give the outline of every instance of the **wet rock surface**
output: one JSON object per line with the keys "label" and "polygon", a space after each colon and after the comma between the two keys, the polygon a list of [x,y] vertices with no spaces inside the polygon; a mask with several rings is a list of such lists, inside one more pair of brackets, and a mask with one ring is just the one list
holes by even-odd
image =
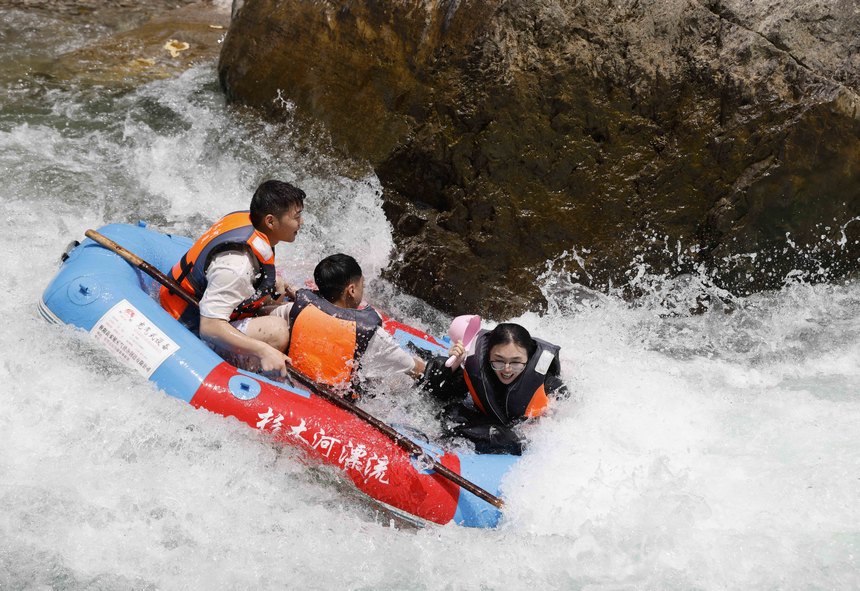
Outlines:
{"label": "wet rock surface", "polygon": [[[229,23],[229,8],[205,1],[173,0],[148,0],[144,2],[132,2],[128,0],[3,0],[0,4],[4,9],[21,13],[39,13],[55,20],[57,30],[64,30],[64,23],[74,22],[78,32],[65,42],[71,46],[57,56],[27,56],[31,73],[61,84],[71,82],[119,89],[175,76],[194,65],[212,61],[220,52],[220,44]],[[50,26],[41,32],[28,30],[25,20],[16,34],[23,37],[53,34]],[[33,39],[33,45],[39,45],[38,39]]]}
{"label": "wet rock surface", "polygon": [[801,270],[811,279],[829,280],[857,270],[860,262],[860,188],[860,13],[856,2],[817,3],[743,0],[638,2],[562,1],[315,2],[247,0],[232,22],[221,53],[218,73],[229,99],[261,108],[274,120],[299,115],[323,124],[338,147],[370,163],[384,186],[385,210],[394,228],[398,252],[388,272],[404,288],[451,313],[474,312],[498,318],[545,305],[536,280],[550,260],[588,286],[623,285],[642,263],[657,272],[684,273],[701,266],[710,270],[719,284],[738,293],[780,286],[790,271]]}

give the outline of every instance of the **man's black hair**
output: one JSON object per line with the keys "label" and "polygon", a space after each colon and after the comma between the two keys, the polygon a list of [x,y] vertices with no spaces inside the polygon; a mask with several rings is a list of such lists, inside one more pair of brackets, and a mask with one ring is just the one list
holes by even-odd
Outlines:
{"label": "man's black hair", "polygon": [[250,206],[250,219],[255,228],[260,228],[266,215],[270,214],[279,217],[294,206],[302,206],[306,195],[302,190],[286,182],[277,180],[267,180],[259,185],[252,198]]}
{"label": "man's black hair", "polygon": [[319,262],[314,270],[313,276],[319,293],[323,298],[332,303],[339,299],[349,284],[358,281],[363,275],[361,267],[354,258],[346,254],[338,253],[327,257]]}

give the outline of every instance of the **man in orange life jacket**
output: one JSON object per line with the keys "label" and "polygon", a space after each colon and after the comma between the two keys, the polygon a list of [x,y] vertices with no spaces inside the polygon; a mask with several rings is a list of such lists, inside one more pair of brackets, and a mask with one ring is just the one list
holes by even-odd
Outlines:
{"label": "man in orange life jacket", "polygon": [[259,185],[252,198],[249,210],[228,214],[207,230],[171,270],[171,276],[200,301],[199,311],[162,286],[160,296],[162,306],[225,357],[250,370],[286,375],[285,365],[290,359],[284,354],[289,338],[288,308],[283,303],[283,295],[278,293],[278,287],[289,289],[276,278],[274,246],[281,242],[293,242],[302,224],[304,192],[288,183],[276,180],[268,180]]}
{"label": "man in orange life jacket", "polygon": [[361,379],[379,379],[391,374],[405,373],[417,379],[425,370],[425,361],[402,350],[385,330],[380,330],[382,322],[378,313],[370,306],[361,307],[364,290],[364,280],[361,268],[353,257],[343,254],[336,254],[323,259],[315,268],[313,277],[318,290],[299,289],[289,314],[291,333],[288,351],[293,366],[316,380],[333,385],[355,382],[355,370],[361,368]]}

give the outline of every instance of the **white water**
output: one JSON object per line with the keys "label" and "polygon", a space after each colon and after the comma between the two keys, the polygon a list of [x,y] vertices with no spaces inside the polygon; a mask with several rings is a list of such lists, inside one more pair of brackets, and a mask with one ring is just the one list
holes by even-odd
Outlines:
{"label": "white water", "polygon": [[[541,337],[561,344],[564,373],[575,395],[529,431],[533,445],[505,484],[507,515],[498,530],[393,528],[331,471],[304,465],[287,449],[279,450],[242,424],[189,407],[119,366],[82,333],[42,322],[34,308],[68,242],[105,223],[144,220],[165,231],[194,235],[222,213],[246,207],[253,186],[271,176],[295,182],[308,192],[306,227],[295,244],[279,250],[279,259],[292,280],[307,278],[317,259],[336,251],[351,252],[363,263],[374,295],[394,314],[439,332],[447,318],[377,279],[393,246],[373,176],[353,181],[338,173],[339,164],[292,146],[288,128],[263,125],[229,113],[214,81],[214,67],[204,67],[126,94],[53,86],[34,77],[2,79],[8,97],[0,105],[0,204],[0,267],[5,291],[0,352],[0,589],[632,589],[860,589],[860,435],[860,282],[815,286],[789,282],[783,290],[734,301],[731,314],[715,304],[704,315],[665,315],[669,304],[693,302],[702,278],[653,282],[653,293],[634,306],[616,297],[580,290],[559,273],[548,273],[545,288],[553,303],[547,315],[516,318]],[[432,430],[428,402],[411,392],[370,400],[372,412]],[[33,41],[9,35],[33,25],[25,13],[4,14],[6,53],[19,58]]]}

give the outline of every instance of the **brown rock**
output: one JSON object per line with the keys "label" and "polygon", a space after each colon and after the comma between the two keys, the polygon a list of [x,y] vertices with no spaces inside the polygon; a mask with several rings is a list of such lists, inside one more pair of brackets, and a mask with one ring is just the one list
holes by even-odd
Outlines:
{"label": "brown rock", "polygon": [[[229,23],[230,11],[208,2],[199,2],[176,8],[166,8],[162,13],[134,24],[131,28],[106,37],[100,36],[84,47],[64,54],[48,66],[41,72],[59,80],[84,80],[91,84],[103,84],[114,87],[125,85],[133,86],[159,79],[164,79],[176,76],[194,65],[211,61],[220,52],[220,41],[225,34]],[[112,8],[119,13],[126,10],[125,18],[132,18],[133,8],[120,6]],[[92,10],[88,2],[78,3],[77,10]]]}
{"label": "brown rock", "polygon": [[599,286],[623,283],[632,263],[642,260],[658,272],[680,273],[704,262],[724,286],[740,292],[779,286],[789,270],[826,268],[814,278],[831,279],[860,267],[860,248],[843,236],[854,231],[849,221],[860,214],[860,70],[858,40],[860,17],[849,2],[829,3],[664,0],[659,2],[615,2],[561,0],[396,2],[316,2],[248,0],[235,17],[222,50],[218,74],[229,98],[262,108],[271,117],[284,118],[283,101],[291,101],[310,120],[321,122],[350,155],[368,159],[383,184],[385,205],[401,255],[388,271],[403,288],[450,312],[474,312],[500,317],[545,304],[535,280],[549,261],[567,251],[582,283]]}

